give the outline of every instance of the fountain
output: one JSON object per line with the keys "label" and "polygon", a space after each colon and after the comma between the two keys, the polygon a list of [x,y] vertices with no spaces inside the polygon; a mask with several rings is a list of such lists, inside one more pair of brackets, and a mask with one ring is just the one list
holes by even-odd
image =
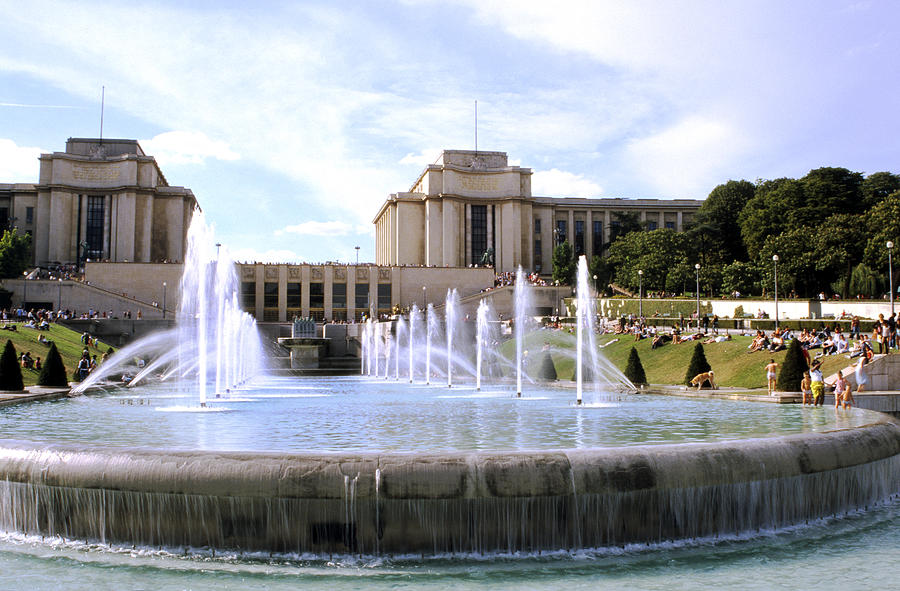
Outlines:
{"label": "fountain", "polygon": [[517,269],[514,293],[514,324],[516,344],[516,395],[520,398],[522,394],[523,354],[523,348],[525,336],[525,331],[531,307],[525,275],[521,266]]}
{"label": "fountain", "polygon": [[476,390],[481,390],[482,370],[485,345],[489,334],[489,314],[490,308],[486,299],[482,299],[479,303],[476,318],[477,325],[476,334],[476,358]]}

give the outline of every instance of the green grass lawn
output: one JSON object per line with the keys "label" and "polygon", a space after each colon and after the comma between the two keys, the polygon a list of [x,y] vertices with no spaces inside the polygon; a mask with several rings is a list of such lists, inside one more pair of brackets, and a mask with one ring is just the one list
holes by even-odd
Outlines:
{"label": "green grass lawn", "polygon": [[[57,348],[62,357],[70,381],[85,346],[80,341],[82,333],[76,332],[57,324],[51,325],[50,331],[41,331],[25,327],[20,323],[15,323],[17,331],[0,330],[0,345],[5,345],[6,338],[11,340],[18,355],[24,351],[30,352],[33,358],[40,357],[43,362],[50,347],[38,342],[38,337],[41,333],[48,339],[56,343]],[[26,386],[36,384],[39,374],[37,370],[22,368],[23,380]],[[98,362],[103,354],[109,349],[109,345],[97,342],[97,346],[88,347],[91,355],[97,354]]]}
{"label": "green grass lawn", "polygon": [[[629,335],[605,335],[598,337],[598,345],[609,344],[601,349],[602,354],[623,372],[632,346],[636,348],[650,384],[683,384],[685,376],[696,342],[681,343],[676,345],[670,342],[655,350],[651,350],[649,338],[636,341]],[[751,337],[734,336],[732,341],[704,345],[705,355],[716,375],[718,385],[746,388],[766,388],[765,365],[772,359],[782,364],[787,351],[775,353],[763,352],[748,353],[747,346],[753,341]],[[574,338],[564,331],[541,330],[528,336],[525,347],[529,352],[526,363],[530,374],[536,371],[544,344],[550,344],[559,380],[571,380],[574,369]],[[846,356],[829,356],[823,362],[823,374],[827,376],[851,364]],[[515,342],[511,339],[502,345],[501,352],[511,360],[515,353]]]}

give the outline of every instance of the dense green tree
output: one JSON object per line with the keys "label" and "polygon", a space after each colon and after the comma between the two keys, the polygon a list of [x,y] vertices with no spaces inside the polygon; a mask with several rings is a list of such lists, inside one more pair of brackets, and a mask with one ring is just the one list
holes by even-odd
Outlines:
{"label": "dense green tree", "polygon": [[701,342],[696,342],[691,360],[690,361],[685,377],[685,385],[690,385],[693,378],[699,374],[707,372],[711,370],[711,367],[706,358],[704,349]]}
{"label": "dense green tree", "polygon": [[640,212],[619,211],[612,214],[613,218],[609,230],[609,242],[604,246],[607,248],[614,243],[619,238],[634,232],[639,232],[643,230],[644,226],[640,220]]}
{"label": "dense green tree", "polygon": [[37,384],[42,386],[65,387],[68,385],[68,381],[65,367],[60,354],[57,349],[55,343],[51,343],[50,347],[38,378]]}
{"label": "dense green tree", "polygon": [[722,272],[722,291],[729,294],[736,291],[742,295],[746,295],[754,292],[758,292],[760,282],[757,264],[750,262],[736,261],[732,263],[724,266]]}
{"label": "dense green tree", "polygon": [[554,248],[552,259],[553,270],[552,275],[553,280],[558,281],[562,284],[570,285],[574,285],[577,269],[577,265],[571,245],[566,241]]}
{"label": "dense green tree", "polygon": [[558,376],[550,351],[544,351],[542,354],[541,364],[539,369],[538,378],[545,381],[556,381]]}
{"label": "dense green tree", "polygon": [[792,179],[778,179],[758,183],[753,198],[749,200],[739,216],[742,237],[750,260],[756,259],[766,240],[771,236],[779,234],[785,230],[796,226],[790,218],[792,212],[803,207],[804,201],[802,184]]}
{"label": "dense green tree", "polygon": [[803,372],[808,369],[808,365],[801,349],[800,343],[798,339],[792,339],[777,379],[777,387],[780,392],[795,392],[800,391],[800,383],[803,378]]}
{"label": "dense green tree", "polygon": [[839,285],[834,291],[845,297],[850,296],[849,283],[853,266],[862,258],[866,237],[863,222],[863,216],[851,214],[835,214],[826,219],[821,230],[810,232],[812,253],[819,282]]}
{"label": "dense green tree", "polygon": [[747,253],[742,241],[736,239],[741,229],[738,219],[740,213],[755,193],[755,185],[745,180],[737,181],[731,180],[714,188],[696,214],[693,232],[704,238],[700,241],[708,245],[700,250],[713,254],[719,260],[725,263],[747,259]]}
{"label": "dense green tree", "polygon": [[647,378],[638,353],[633,345],[632,346],[624,373],[625,376],[635,385],[643,385],[647,384]]}
{"label": "dense green tree", "polygon": [[0,390],[19,391],[24,389],[22,374],[15,348],[10,339],[7,341],[1,356],[0,354]]}
{"label": "dense green tree", "polygon": [[810,245],[816,230],[804,227],[800,227],[768,238],[757,255],[756,264],[760,278],[760,284],[763,292],[771,294],[774,288],[774,268],[773,255],[779,254],[778,271],[778,285],[780,296],[795,290],[800,295],[812,295],[829,288],[830,282],[819,277],[816,270],[816,261]]}
{"label": "dense green tree", "polygon": [[881,282],[879,274],[876,273],[864,263],[860,263],[853,268],[850,280],[847,297],[851,297],[861,296],[867,298],[875,297],[879,294]]}
{"label": "dense green tree", "polygon": [[688,235],[669,229],[658,229],[650,232],[634,232],[621,237],[610,247],[607,261],[613,270],[613,278],[616,283],[636,292],[639,286],[638,269],[643,271],[643,290],[659,290],[666,289],[666,280],[674,262],[686,260],[689,255],[690,245]]}
{"label": "dense green tree", "polygon": [[889,172],[876,172],[868,176],[862,181],[861,188],[861,192],[865,210],[873,207],[882,201],[891,194],[900,191],[900,175],[896,175]]}
{"label": "dense green tree", "polygon": [[[865,245],[862,261],[886,280],[882,283],[887,286],[888,270],[888,250],[885,243],[892,241],[895,245],[892,252],[895,269],[898,261],[896,256],[900,250],[900,190],[888,196],[865,214],[863,223],[865,232],[868,239]],[[894,272],[894,285],[889,288],[895,290],[898,282],[898,273]]]}
{"label": "dense green tree", "polygon": [[604,293],[612,279],[610,271],[610,267],[606,259],[600,256],[596,255],[590,259],[589,268],[589,272],[592,278],[597,277],[594,283],[595,288],[599,294]]}
{"label": "dense green tree", "polygon": [[800,180],[804,188],[805,206],[809,211],[810,218],[816,220],[821,220],[837,213],[859,213],[863,211],[863,197],[861,189],[863,178],[862,173],[853,172],[845,168],[835,167],[823,167],[811,171]]}
{"label": "dense green tree", "polygon": [[11,230],[5,230],[0,241],[0,278],[13,278],[20,277],[27,267],[31,258],[31,234],[19,235],[15,228]]}

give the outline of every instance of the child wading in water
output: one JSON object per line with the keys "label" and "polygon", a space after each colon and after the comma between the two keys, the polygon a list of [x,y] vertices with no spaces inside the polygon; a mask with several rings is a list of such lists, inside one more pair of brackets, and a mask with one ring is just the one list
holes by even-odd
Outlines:
{"label": "child wading in water", "polygon": [[[844,382],[844,389],[841,396],[842,404],[842,409],[849,409],[853,405],[855,405],[855,401],[852,394],[850,382],[846,380]],[[837,391],[836,394],[837,397]]]}
{"label": "child wading in water", "polygon": [[804,371],[803,378],[801,382],[800,387],[802,394],[802,404],[804,405],[813,403],[813,400],[811,388],[811,382],[810,375],[809,371]]}
{"label": "child wading in water", "polygon": [[768,390],[769,395],[774,395],[776,387],[776,372],[778,365],[774,360],[775,359],[770,359],[770,363],[766,365],[765,369],[767,374]]}

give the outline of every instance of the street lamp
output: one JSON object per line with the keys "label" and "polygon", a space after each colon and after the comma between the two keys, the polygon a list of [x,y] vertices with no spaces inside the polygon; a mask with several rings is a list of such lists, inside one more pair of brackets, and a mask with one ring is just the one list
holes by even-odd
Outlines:
{"label": "street lamp", "polygon": [[61,290],[63,278],[59,278],[58,281],[58,302],[57,311],[61,310]]}
{"label": "street lamp", "polygon": [[166,300],[167,282],[163,282],[162,284],[163,288],[163,299],[162,316],[164,320],[166,316]]}
{"label": "street lamp", "polygon": [[895,315],[894,314],[894,296],[892,276],[892,249],[894,245],[893,241],[889,241],[885,244],[888,250],[889,266],[889,292],[890,296],[891,316]]}
{"label": "street lamp", "polygon": [[555,302],[556,310],[557,321],[558,321],[560,310],[559,287],[560,283],[558,279],[555,280],[556,292]]}
{"label": "street lamp", "polygon": [[695,264],[696,278],[696,306],[697,328],[699,332],[700,326],[700,315],[699,280],[699,271],[702,266],[698,263]]}
{"label": "street lamp", "polygon": [[642,297],[643,299],[642,290],[642,279],[643,271],[638,269],[639,283],[639,319],[643,318],[642,307]]}
{"label": "street lamp", "polygon": [[775,314],[775,330],[778,331],[778,303],[777,268],[777,264],[779,260],[779,257],[776,253],[772,258],[774,266],[774,292]]}
{"label": "street lamp", "polygon": [[423,284],[422,288],[423,292],[423,311],[427,309],[427,286]]}
{"label": "street lamp", "polygon": [[356,251],[356,265],[360,264],[359,263],[359,257],[360,245],[359,247],[358,245],[354,247]]}

